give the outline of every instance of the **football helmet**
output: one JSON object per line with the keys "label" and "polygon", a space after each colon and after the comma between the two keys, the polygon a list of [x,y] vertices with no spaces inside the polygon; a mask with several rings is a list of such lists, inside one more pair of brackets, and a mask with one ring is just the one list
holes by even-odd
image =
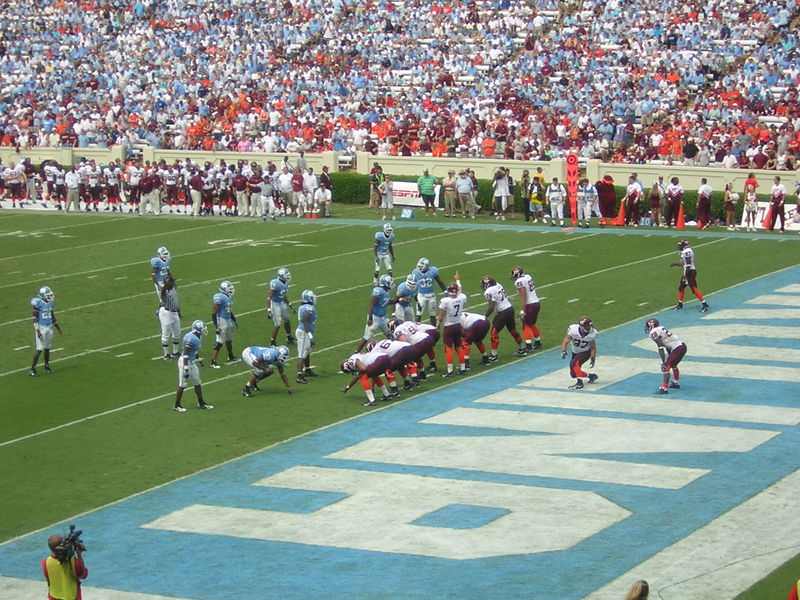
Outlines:
{"label": "football helmet", "polygon": [[51,289],[47,286],[42,286],[39,290],[38,294],[40,298],[47,302],[51,302],[54,298],[54,295]]}
{"label": "football helmet", "polygon": [[449,296],[454,297],[456,297],[459,293],[459,286],[455,283],[450,283],[447,288],[447,292]]}
{"label": "football helmet", "polygon": [[376,343],[375,340],[368,340],[364,346],[363,348],[363,352],[368,352],[372,351],[375,347]]}
{"label": "football helmet", "polygon": [[277,361],[279,364],[283,364],[289,356],[290,353],[288,347],[283,345],[277,347]]}
{"label": "football helmet", "polygon": [[679,250],[682,250],[689,246],[689,241],[686,239],[682,239],[678,242],[677,246]]}
{"label": "football helmet", "polygon": [[169,251],[166,247],[162,246],[157,249],[156,253],[159,258],[164,261],[168,260],[170,257],[170,253]]}
{"label": "football helmet", "polygon": [[393,337],[396,328],[399,323],[397,319],[390,319],[387,324],[387,327],[390,335]]}
{"label": "football helmet", "polygon": [[314,305],[316,301],[316,297],[315,293],[311,290],[304,290],[301,294],[301,302],[304,303]]}
{"label": "football helmet", "polygon": [[391,276],[387,274],[385,274],[380,277],[379,282],[379,286],[388,290],[393,287],[393,280]]}
{"label": "football helmet", "polygon": [[484,291],[491,287],[495,285],[496,285],[496,281],[492,278],[489,276],[484,276],[481,281],[481,287]]}
{"label": "football helmet", "polygon": [[279,268],[277,271],[277,277],[280,281],[284,283],[288,283],[291,279],[291,275],[290,271],[286,268]]}
{"label": "football helmet", "polygon": [[428,269],[430,265],[430,263],[429,259],[422,257],[424,258],[420,258],[416,266],[416,268],[420,270],[423,273],[427,272]]}
{"label": "football helmet", "polygon": [[355,357],[353,355],[341,363],[340,368],[342,372],[347,373],[355,373],[358,371]]}
{"label": "football helmet", "polygon": [[578,325],[579,332],[583,336],[587,335],[591,330],[593,326],[592,320],[589,317],[585,316],[579,320]]}
{"label": "football helmet", "polygon": [[231,297],[235,292],[233,283],[227,280],[225,280],[220,283],[219,287],[219,291]]}
{"label": "football helmet", "polygon": [[205,324],[202,320],[196,320],[192,323],[191,330],[193,332],[202,335],[207,335],[207,328]]}
{"label": "football helmet", "polygon": [[646,335],[647,334],[649,334],[651,330],[655,328],[660,326],[660,324],[658,320],[654,318],[650,318],[652,319],[647,320],[644,327]]}
{"label": "football helmet", "polygon": [[521,267],[517,266],[516,266],[512,268],[511,272],[511,276],[512,280],[515,280],[524,275],[524,271]]}
{"label": "football helmet", "polygon": [[389,223],[384,223],[383,226],[383,231],[386,237],[389,237],[393,232],[393,228],[391,224]]}

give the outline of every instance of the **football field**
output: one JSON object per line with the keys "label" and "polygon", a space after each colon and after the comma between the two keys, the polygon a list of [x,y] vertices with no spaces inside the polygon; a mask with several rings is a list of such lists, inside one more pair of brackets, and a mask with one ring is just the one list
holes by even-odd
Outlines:
{"label": "football field", "polygon": [[[435,220],[395,222],[396,282],[427,256],[448,284],[458,270],[473,311],[486,310],[478,282],[486,274],[500,281],[518,305],[509,272],[517,264],[533,274],[542,303],[541,326],[544,349],[520,359],[510,335],[502,331],[498,363],[483,368],[474,352],[470,374],[453,382],[435,375],[399,400],[364,408],[358,386],[343,396],[338,364],[352,352],[363,331],[372,282],[372,238],[380,226],[363,207],[343,207],[334,219],[264,223],[251,220],[0,212],[0,281],[5,349],[0,355],[0,468],[4,511],[0,517],[0,582],[21,600],[41,595],[40,567],[47,535],[75,522],[85,533],[92,599],[169,597],[202,600],[250,598],[255,588],[270,598],[521,598],[602,600],[620,597],[633,579],[648,578],[666,598],[707,598],[712,583],[727,580],[714,598],[732,598],[798,552],[780,506],[799,491],[796,459],[799,444],[800,239],[795,235],[600,229],[563,231],[517,222]],[[162,360],[149,260],[162,245],[171,250],[186,332],[193,319],[210,321],[212,298],[223,278],[235,283],[234,310],[240,320],[233,349],[268,344],[272,326],[264,309],[268,283],[280,266],[292,270],[290,297],[296,305],[303,288],[317,292],[319,319],[312,364],[321,376],[289,396],[277,377],[267,379],[252,399],[240,395],[248,371],[240,363],[202,371],[204,392],[214,411],[196,410],[191,389],[184,396],[185,414],[172,412],[177,375],[175,362]],[[599,332],[597,387],[575,392],[557,349],[567,325],[588,314]],[[663,399],[651,396],[660,380],[656,347],[643,336],[643,322],[654,315],[688,341],[683,388]],[[30,302],[42,284],[52,287],[63,335],[54,338],[53,375],[28,376],[33,342]],[[689,292],[683,312],[672,312],[680,273],[676,242],[688,237],[696,253],[699,285],[712,309],[703,315]],[[750,534],[745,553],[720,541]],[[201,351],[208,365],[212,335]],[[294,381],[294,347],[287,371]]]}

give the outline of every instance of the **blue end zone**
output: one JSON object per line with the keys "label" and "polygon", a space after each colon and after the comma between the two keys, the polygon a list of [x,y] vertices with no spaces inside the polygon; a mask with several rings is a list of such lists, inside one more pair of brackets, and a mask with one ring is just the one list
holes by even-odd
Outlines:
{"label": "blue end zone", "polygon": [[[250,600],[255,597],[307,600],[338,598],[352,599],[535,598],[539,600],[578,600],[765,489],[797,468],[800,426],[615,413],[588,408],[581,410],[480,403],[486,395],[510,389],[561,368],[565,390],[569,382],[566,366],[554,350],[508,366],[493,367],[456,384],[312,434],[137,496],[77,519],[87,544],[91,586],[200,600]],[[309,515],[349,498],[345,493],[254,486],[255,482],[299,465],[380,473],[402,473],[426,477],[591,492],[629,511],[630,515],[563,550],[475,559],[455,559],[142,528],[145,524],[195,504]],[[337,460],[325,456],[375,437],[407,437],[502,436],[509,439],[533,434],[492,428],[425,424],[421,421],[460,407],[517,411],[521,414],[578,414],[598,417],[704,425],[775,432],[775,436],[748,452],[622,453],[580,455],[625,463],[704,469],[709,471],[678,490],[590,481],[381,462],[381,456],[366,455],[356,460]],[[689,370],[683,374],[681,387],[662,401],[681,400],[797,408],[797,383],[694,376]],[[647,396],[659,385],[656,357],[630,344],[643,338],[641,321],[605,332],[600,330],[598,372],[602,373],[604,353],[653,360],[653,373],[634,376],[604,389],[601,393],[624,397]],[[509,512],[505,507],[454,502],[410,520],[410,526],[438,530],[470,531],[494,525]],[[36,533],[0,547],[0,574],[11,577],[41,581],[39,562],[45,553],[45,533]],[[742,307],[745,300],[798,281],[800,269],[793,268],[709,297],[713,309]],[[685,327],[707,324],[692,301],[682,312],[665,311],[657,316],[679,333]],[[736,336],[734,319],[728,344],[795,348],[780,341]],[[398,507],[391,493],[373,500],[364,516],[393,513]],[[701,360],[700,349],[691,349],[688,358]],[[773,366],[800,366],[776,361]],[[536,438],[546,441],[551,434],[543,433]],[[581,519],[581,515],[565,515],[564,519]]]}

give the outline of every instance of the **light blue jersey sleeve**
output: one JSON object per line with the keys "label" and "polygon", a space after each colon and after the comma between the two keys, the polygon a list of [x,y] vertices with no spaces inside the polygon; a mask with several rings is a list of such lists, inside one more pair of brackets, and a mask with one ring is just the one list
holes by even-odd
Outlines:
{"label": "light blue jersey sleeve", "polygon": [[36,297],[31,300],[31,306],[38,311],[37,322],[39,325],[48,326],[53,324],[53,302],[47,302],[41,298]]}
{"label": "light blue jersey sleeve", "polygon": [[304,323],[304,320],[307,313],[310,314],[308,326],[308,329],[312,334],[315,333],[317,314],[316,308],[310,304],[302,304],[298,309],[298,323],[300,324]]}
{"label": "light blue jersey sleeve", "polygon": [[214,304],[220,306],[217,314],[218,318],[229,319],[231,318],[231,313],[232,299],[225,294],[219,292],[214,295],[213,300]]}
{"label": "light blue jersey sleeve", "polygon": [[276,278],[270,281],[270,288],[273,292],[272,301],[278,303],[282,303],[285,301],[288,288],[287,285]]}
{"label": "light blue jersey sleeve", "polygon": [[190,351],[188,356],[190,360],[195,360],[199,352],[201,345],[201,339],[195,335],[191,331],[184,336],[183,340],[183,344],[184,348],[189,345]]}

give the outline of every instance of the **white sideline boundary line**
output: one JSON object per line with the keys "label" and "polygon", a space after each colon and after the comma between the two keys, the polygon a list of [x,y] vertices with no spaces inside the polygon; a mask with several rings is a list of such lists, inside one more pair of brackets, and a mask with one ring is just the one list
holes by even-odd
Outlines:
{"label": "white sideline boundary line", "polygon": [[[387,405],[311,430],[238,456],[207,467],[190,474],[185,475],[105,504],[90,509],[32,531],[11,538],[0,543],[0,547],[14,542],[25,537],[39,533],[53,528],[64,522],[74,521],[84,516],[129,500],[170,485],[248,457],[256,455],[269,449],[283,445],[305,436],[313,434],[362,417],[380,410],[386,410],[391,408],[394,404]],[[716,293],[721,293],[800,266],[800,263],[763,275],[720,289]],[[638,317],[608,329],[609,332],[637,321]],[[519,362],[524,357],[520,357],[496,368],[501,369]],[[795,505],[791,502],[792,520],[796,515]],[[437,390],[457,384],[460,382],[455,381],[439,388]],[[758,494],[755,498],[768,491],[770,487]],[[467,378],[477,377],[477,375],[471,375]],[[430,392],[423,392],[420,396],[425,394]]]}

